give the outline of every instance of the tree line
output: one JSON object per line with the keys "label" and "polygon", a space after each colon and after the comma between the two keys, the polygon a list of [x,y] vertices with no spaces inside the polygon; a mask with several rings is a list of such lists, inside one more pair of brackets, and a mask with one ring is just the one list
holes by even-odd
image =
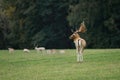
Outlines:
{"label": "tree line", "polygon": [[43,46],[47,48],[74,48],[74,44],[70,39],[69,41],[69,36],[72,34],[71,29],[76,30],[79,26],[82,21],[86,22],[85,23],[87,28],[87,32],[84,34],[79,33],[81,34],[79,35],[84,38],[87,42],[87,48],[120,48],[120,42],[119,44],[120,38],[120,22],[120,5],[119,7],[120,1],[118,0],[0,0],[0,49],[5,49],[9,47],[18,48],[16,49],[29,48],[33,48],[36,46]]}

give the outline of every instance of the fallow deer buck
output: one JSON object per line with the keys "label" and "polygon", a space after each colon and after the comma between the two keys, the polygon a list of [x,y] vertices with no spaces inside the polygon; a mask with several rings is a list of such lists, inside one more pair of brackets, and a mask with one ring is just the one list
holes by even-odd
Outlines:
{"label": "fallow deer buck", "polygon": [[79,32],[82,33],[86,32],[86,27],[84,23],[84,20],[80,25],[79,29],[74,32],[73,33],[69,38],[73,40],[75,44],[77,56],[77,62],[83,62],[83,51],[86,45],[86,41],[80,37],[79,33],[78,35]]}

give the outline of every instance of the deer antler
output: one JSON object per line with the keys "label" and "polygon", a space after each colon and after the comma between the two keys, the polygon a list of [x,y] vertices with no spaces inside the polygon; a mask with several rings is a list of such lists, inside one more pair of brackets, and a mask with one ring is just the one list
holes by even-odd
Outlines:
{"label": "deer antler", "polygon": [[84,23],[84,20],[80,25],[79,29],[75,32],[82,32],[83,33],[87,31],[86,27]]}

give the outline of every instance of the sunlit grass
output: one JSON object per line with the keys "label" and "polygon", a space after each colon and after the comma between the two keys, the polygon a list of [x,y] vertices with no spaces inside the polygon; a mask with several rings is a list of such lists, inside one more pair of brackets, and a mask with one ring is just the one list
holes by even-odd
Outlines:
{"label": "sunlit grass", "polygon": [[42,53],[35,53],[37,52],[33,50],[29,53],[23,53],[23,51],[21,50],[16,50],[13,54],[9,54],[7,50],[1,50],[0,53],[0,80],[119,80],[120,74],[120,49],[86,49],[84,55],[84,62],[82,63],[77,63],[76,61],[76,57],[75,50],[65,50],[65,53],[63,54],[58,53],[52,54],[46,54],[46,52]]}

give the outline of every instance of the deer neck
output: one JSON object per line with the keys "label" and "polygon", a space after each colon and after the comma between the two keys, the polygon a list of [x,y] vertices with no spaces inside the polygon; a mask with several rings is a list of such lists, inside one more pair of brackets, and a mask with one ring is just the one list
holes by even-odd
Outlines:
{"label": "deer neck", "polygon": [[81,37],[76,37],[75,39],[74,37],[74,42],[78,41],[80,38]]}

